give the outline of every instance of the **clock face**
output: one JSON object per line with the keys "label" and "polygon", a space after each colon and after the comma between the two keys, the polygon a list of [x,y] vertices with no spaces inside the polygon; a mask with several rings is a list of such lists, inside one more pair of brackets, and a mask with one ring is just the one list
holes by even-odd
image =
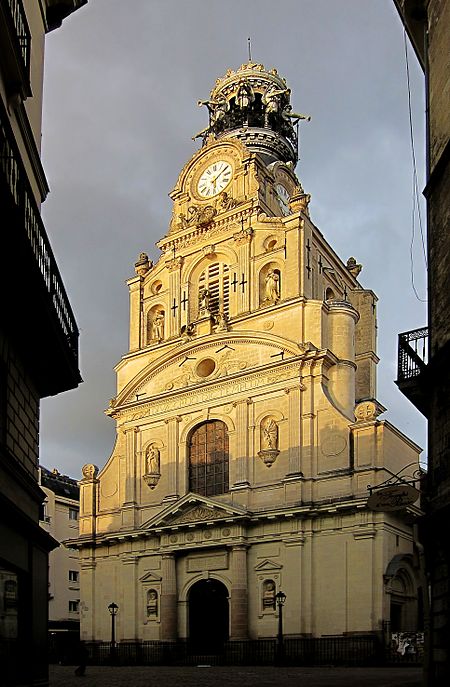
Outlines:
{"label": "clock face", "polygon": [[282,214],[285,216],[289,215],[291,211],[290,212],[289,202],[290,196],[286,188],[281,184],[275,184],[275,190],[277,194],[277,198]]}
{"label": "clock face", "polygon": [[230,182],[232,177],[232,167],[227,161],[220,160],[210,164],[205,170],[204,170],[199,179],[197,186],[197,190],[200,196],[207,198],[212,197],[223,191]]}

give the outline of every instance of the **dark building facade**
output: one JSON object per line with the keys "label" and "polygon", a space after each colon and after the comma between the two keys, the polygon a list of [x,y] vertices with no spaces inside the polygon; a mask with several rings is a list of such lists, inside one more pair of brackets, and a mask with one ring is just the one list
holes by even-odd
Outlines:
{"label": "dark building facade", "polygon": [[399,370],[397,383],[402,391],[428,419],[429,460],[425,494],[426,515],[422,525],[422,531],[430,589],[429,640],[428,662],[426,667],[427,684],[433,687],[450,684],[450,548],[448,533],[450,518],[450,238],[450,142],[450,3],[445,0],[395,0],[395,4],[425,74],[427,110],[427,181],[424,193],[427,203],[428,297],[428,326],[399,336]]}
{"label": "dark building facade", "polygon": [[44,494],[38,484],[39,415],[40,399],[77,387],[81,380],[78,364],[78,330],[40,214],[40,206],[47,194],[48,188],[40,157],[44,35],[60,25],[66,16],[85,4],[86,0],[3,0],[0,4],[0,219],[3,254],[0,282],[2,297],[2,314],[0,322],[0,660],[2,685],[47,685],[48,554],[58,543],[38,525]]}

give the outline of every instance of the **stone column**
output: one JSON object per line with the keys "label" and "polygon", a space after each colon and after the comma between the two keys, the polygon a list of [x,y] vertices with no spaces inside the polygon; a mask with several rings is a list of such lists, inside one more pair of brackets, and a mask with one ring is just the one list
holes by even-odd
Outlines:
{"label": "stone column", "polygon": [[249,481],[248,467],[249,455],[248,436],[249,432],[248,427],[248,407],[253,402],[249,398],[236,402],[234,405],[236,409],[236,441],[235,443],[236,451],[234,471],[234,486],[249,486]]}
{"label": "stone column", "polygon": [[230,603],[231,624],[230,639],[235,640],[248,639],[248,594],[247,571],[247,546],[243,545],[232,546],[231,566],[232,578],[232,583]]}
{"label": "stone column", "polygon": [[176,571],[176,560],[174,554],[164,554],[162,557],[161,571],[162,575],[162,583],[160,613],[161,622],[160,629],[160,639],[167,641],[175,641],[177,638],[177,594]]}

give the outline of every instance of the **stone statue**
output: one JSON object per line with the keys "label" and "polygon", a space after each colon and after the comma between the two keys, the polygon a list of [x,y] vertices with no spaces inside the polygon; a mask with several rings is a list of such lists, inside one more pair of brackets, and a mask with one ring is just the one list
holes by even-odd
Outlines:
{"label": "stone statue", "polygon": [[278,425],[273,419],[269,419],[262,427],[262,450],[276,450],[278,446]]}
{"label": "stone statue", "polygon": [[303,120],[310,121],[311,117],[307,115],[292,112],[292,106],[288,103],[281,111],[282,122],[282,126],[283,130],[289,134],[293,133],[293,126],[298,123],[299,120]]}
{"label": "stone statue", "polygon": [[198,106],[206,106],[208,110],[210,119],[210,124],[191,138],[194,140],[200,137],[205,138],[216,126],[218,124],[224,119],[230,108],[229,102],[222,95],[216,100],[198,100]]}
{"label": "stone statue", "polygon": [[278,449],[278,426],[276,422],[271,418],[265,422],[265,423],[262,427],[262,449]]}
{"label": "stone statue", "polygon": [[201,289],[200,289],[198,298],[199,304],[199,311],[209,311],[210,293],[208,289],[204,288],[203,288]]}
{"label": "stone statue", "polygon": [[158,592],[154,589],[150,589],[147,593],[147,617],[154,616],[158,616]]}
{"label": "stone statue", "polygon": [[91,481],[94,480],[97,476],[99,469],[98,467],[93,464],[85,464],[82,468],[83,479]]}
{"label": "stone statue", "polygon": [[358,263],[354,257],[350,257],[347,261],[346,265],[349,272],[356,278],[357,278],[362,269],[362,265]]}
{"label": "stone statue", "polygon": [[155,340],[159,342],[163,340],[164,336],[164,327],[165,315],[163,310],[158,310],[153,318],[151,325],[151,336],[152,340]]}
{"label": "stone statue", "polygon": [[214,315],[215,329],[215,331],[227,331],[228,329],[228,318],[225,312],[219,312],[218,313]]}
{"label": "stone statue", "polygon": [[266,580],[263,585],[263,590],[262,601],[263,609],[275,609],[275,583],[271,580]]}
{"label": "stone statue", "polygon": [[146,455],[146,464],[145,468],[146,470],[146,474],[160,474],[160,452],[158,448],[152,444],[147,450]]}
{"label": "stone statue", "polygon": [[255,95],[252,86],[248,83],[244,81],[241,81],[238,88],[236,96],[236,103],[240,109],[246,111],[255,100]]}
{"label": "stone statue", "polygon": [[265,301],[277,302],[280,296],[279,287],[279,275],[275,271],[271,269],[267,274],[265,278]]}
{"label": "stone statue", "polygon": [[269,124],[269,116],[278,113],[280,109],[280,97],[284,94],[288,94],[290,93],[289,89],[278,89],[273,85],[268,88],[262,97],[262,103],[265,107],[265,121],[264,125],[267,127]]}
{"label": "stone statue", "polygon": [[219,196],[217,204],[220,209],[226,211],[232,209],[237,206],[237,201],[231,197],[229,195],[225,190]]}
{"label": "stone statue", "polygon": [[176,230],[181,230],[185,229],[188,225],[188,221],[186,217],[183,213],[179,213],[175,227],[176,227]]}
{"label": "stone statue", "polygon": [[152,268],[153,264],[151,260],[150,261],[146,253],[142,252],[139,256],[138,260],[135,264],[135,271],[137,275],[144,277],[149,271]]}
{"label": "stone statue", "polygon": [[214,109],[211,114],[211,126],[215,126],[218,123],[222,121],[225,117],[230,108],[228,101],[224,97],[220,97],[216,102],[215,100],[215,105]]}

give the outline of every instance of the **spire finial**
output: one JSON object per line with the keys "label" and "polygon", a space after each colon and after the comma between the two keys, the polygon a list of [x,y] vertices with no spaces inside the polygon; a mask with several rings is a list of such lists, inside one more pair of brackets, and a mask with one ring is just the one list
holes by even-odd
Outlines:
{"label": "spire finial", "polygon": [[248,50],[249,62],[252,62],[251,49],[251,37],[248,37]]}

